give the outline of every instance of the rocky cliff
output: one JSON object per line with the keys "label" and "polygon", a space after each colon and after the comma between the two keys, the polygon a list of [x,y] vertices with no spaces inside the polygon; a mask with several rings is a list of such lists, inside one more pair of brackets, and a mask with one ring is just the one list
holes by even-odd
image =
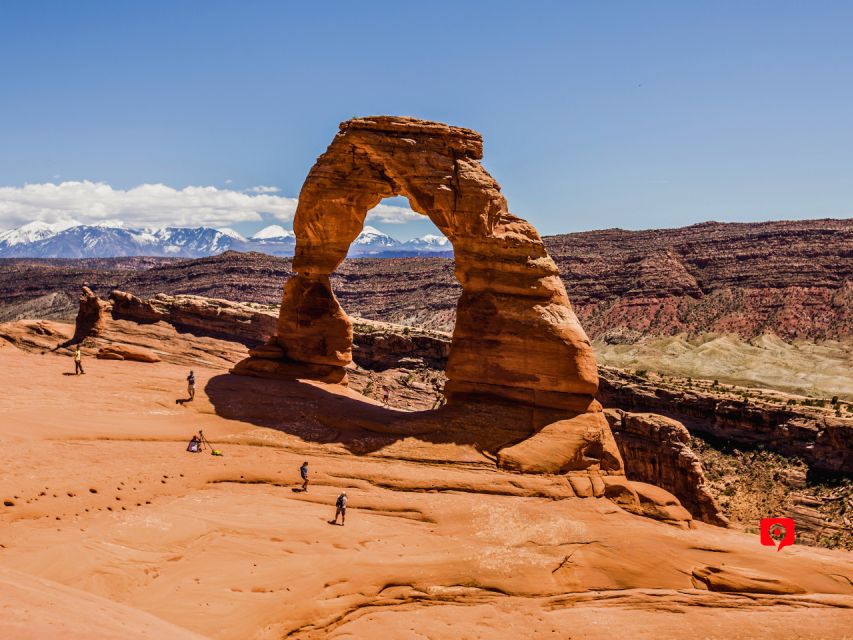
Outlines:
{"label": "rocky cliff", "polygon": [[853,473],[853,418],[834,410],[833,406],[814,406],[804,405],[783,394],[763,395],[759,392],[708,383],[700,385],[688,380],[658,377],[653,380],[604,366],[600,371],[599,399],[607,406],[613,406],[632,411],[658,413],[682,422],[692,431],[732,443],[749,447],[761,446],[784,455],[801,458],[811,467],[825,471]]}
{"label": "rocky cliff", "polygon": [[853,219],[838,220],[790,221],[742,224],[705,223],[683,228],[643,231],[607,230],[548,237],[547,241],[583,323],[592,336],[613,340],[633,340],[646,335],[698,334],[704,332],[734,333],[747,339],[768,331],[787,339],[849,339],[853,332]]}
{"label": "rocky cliff", "polygon": [[717,525],[726,527],[729,523],[713,496],[707,483],[700,458],[690,447],[691,438],[687,429],[679,422],[656,414],[627,412],[620,409],[606,409],[605,414],[610,424],[626,466],[626,474],[630,478],[662,487],[677,496],[681,502],[696,518]]}

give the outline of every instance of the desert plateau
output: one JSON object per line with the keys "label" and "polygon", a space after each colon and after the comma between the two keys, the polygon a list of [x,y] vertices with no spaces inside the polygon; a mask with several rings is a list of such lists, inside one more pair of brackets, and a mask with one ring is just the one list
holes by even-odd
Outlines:
{"label": "desert plateau", "polygon": [[[81,639],[566,638],[844,639],[853,637],[853,403],[851,295],[852,220],[728,224],[711,223],[658,231],[601,231],[542,238],[530,222],[512,214],[499,186],[482,164],[483,138],[473,130],[407,117],[379,116],[346,120],[303,184],[294,219],[295,251],[292,259],[231,251],[196,259],[134,256],[72,260],[24,258],[0,260],[0,425],[6,461],[0,479],[0,637]],[[452,257],[346,258],[373,206],[401,195],[451,242]],[[794,517],[797,537],[768,539],[758,524],[767,517]]]}

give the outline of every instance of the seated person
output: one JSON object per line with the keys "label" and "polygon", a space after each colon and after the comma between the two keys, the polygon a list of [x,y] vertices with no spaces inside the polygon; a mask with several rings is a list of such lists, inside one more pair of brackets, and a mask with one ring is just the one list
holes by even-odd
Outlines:
{"label": "seated person", "polygon": [[194,435],[188,444],[187,451],[197,453],[201,451],[201,441],[198,435]]}

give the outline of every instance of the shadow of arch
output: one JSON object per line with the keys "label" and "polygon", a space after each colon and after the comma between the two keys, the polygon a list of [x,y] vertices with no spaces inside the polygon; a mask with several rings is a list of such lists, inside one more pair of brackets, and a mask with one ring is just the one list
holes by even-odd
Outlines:
{"label": "shadow of arch", "polygon": [[205,392],[218,415],[286,433],[307,442],[322,444],[338,443],[352,454],[361,455],[373,453],[405,440],[412,442],[410,448],[419,450],[422,455],[428,455],[429,449],[418,444],[433,445],[451,444],[470,447],[492,459],[500,449],[524,440],[530,433],[527,425],[534,424],[541,427],[553,420],[554,416],[527,407],[498,402],[489,402],[443,407],[434,410],[407,412],[375,404],[354,391],[341,387],[323,385],[303,380],[253,378],[223,374],[212,377],[205,386]]}

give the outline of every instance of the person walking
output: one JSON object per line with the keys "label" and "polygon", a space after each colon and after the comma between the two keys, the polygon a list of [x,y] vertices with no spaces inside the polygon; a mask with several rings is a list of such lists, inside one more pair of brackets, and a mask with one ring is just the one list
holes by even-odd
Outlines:
{"label": "person walking", "polygon": [[86,374],[82,367],[81,361],[81,357],[82,357],[80,344],[78,343],[75,347],[74,355],[75,369],[75,375]]}
{"label": "person walking", "polygon": [[339,514],[341,518],[341,526],[345,526],[345,519],[347,504],[347,496],[345,491],[338,496],[336,503],[336,512],[334,520],[330,523],[337,524],[337,521]]}
{"label": "person walking", "polygon": [[300,474],[303,481],[302,490],[303,492],[307,492],[308,482],[309,484],[308,473],[308,463],[309,462],[305,461],[300,468]]}
{"label": "person walking", "polygon": [[187,378],[189,401],[194,400],[195,390],[195,379],[194,372],[191,370]]}

